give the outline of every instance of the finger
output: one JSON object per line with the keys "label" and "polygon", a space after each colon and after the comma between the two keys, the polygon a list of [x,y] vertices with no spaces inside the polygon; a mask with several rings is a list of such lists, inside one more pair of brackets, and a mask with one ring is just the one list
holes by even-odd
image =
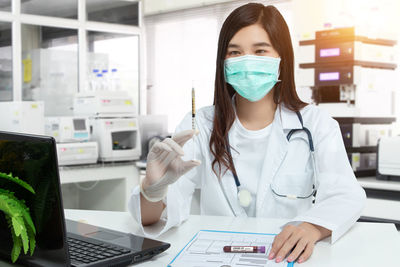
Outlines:
{"label": "finger", "polygon": [[153,152],[155,154],[161,154],[163,151],[170,152],[172,151],[172,148],[168,145],[162,142],[157,142],[159,143],[154,144],[150,152],[150,153]]}
{"label": "finger", "polygon": [[296,233],[297,234],[292,234],[289,239],[288,238],[282,247],[277,253],[276,260],[277,263],[281,262],[289,253],[296,245],[299,240],[300,240],[301,236],[300,234]]}
{"label": "finger", "polygon": [[201,163],[200,161],[196,160],[183,161],[181,158],[178,157],[174,159],[171,164],[173,165],[172,169],[176,169],[177,170],[173,178],[169,180],[170,183],[174,183],[177,180],[183,175],[188,172],[195,167],[200,165]]}
{"label": "finger", "polygon": [[304,250],[307,244],[307,241],[303,239],[300,239],[297,243],[294,250],[292,252],[288,257],[287,260],[289,262],[291,262],[297,259],[299,256]]}
{"label": "finger", "polygon": [[189,171],[193,168],[199,166],[201,163],[201,161],[197,160],[188,160],[190,161],[185,161],[182,163],[182,167],[183,171],[182,170],[182,175]]}
{"label": "finger", "polygon": [[164,151],[159,157],[158,159],[157,159],[160,164],[160,166],[167,168],[167,167],[171,162],[173,160],[176,158],[180,158],[179,157],[176,153],[172,152],[166,152]]}
{"label": "finger", "polygon": [[275,237],[269,254],[268,259],[273,259],[277,253],[281,248],[285,242],[290,236],[293,232],[294,230],[294,226],[290,225],[288,225],[283,229],[281,233],[280,233],[276,236]]}
{"label": "finger", "polygon": [[315,244],[311,242],[309,243],[308,243],[304,251],[300,256],[297,262],[299,263],[306,262],[304,261],[308,260],[312,253],[315,245],[313,245]]}
{"label": "finger", "polygon": [[196,134],[198,134],[198,130],[186,130],[181,132],[180,132],[173,136],[172,139],[173,140],[181,146],[182,146],[190,139]]}
{"label": "finger", "polygon": [[174,151],[179,155],[182,156],[184,155],[184,151],[183,151],[182,147],[173,140],[171,138],[167,138],[161,143],[164,143],[170,146],[170,148]]}

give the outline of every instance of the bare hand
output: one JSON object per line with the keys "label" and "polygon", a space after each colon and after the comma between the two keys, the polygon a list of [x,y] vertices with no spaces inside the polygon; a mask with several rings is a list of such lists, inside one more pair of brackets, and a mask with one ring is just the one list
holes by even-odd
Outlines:
{"label": "bare hand", "polygon": [[297,263],[301,263],[307,260],[311,255],[313,251],[315,243],[320,240],[330,235],[331,231],[325,228],[306,222],[304,222],[297,226],[291,225],[287,225],[275,238],[270,252],[268,257],[271,261],[276,256],[275,262],[280,262],[290,253],[287,259],[288,262],[291,262],[297,259]]}

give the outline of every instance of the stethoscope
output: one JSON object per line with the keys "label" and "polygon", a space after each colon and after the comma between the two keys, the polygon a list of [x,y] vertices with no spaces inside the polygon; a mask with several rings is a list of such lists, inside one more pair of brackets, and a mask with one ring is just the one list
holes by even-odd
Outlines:
{"label": "stethoscope", "polygon": [[[293,129],[288,133],[286,137],[289,142],[291,137],[295,133],[299,131],[304,131],[307,135],[312,164],[313,172],[313,183],[311,192],[309,194],[305,195],[284,194],[280,193],[274,188],[273,183],[270,183],[270,188],[273,194],[279,197],[284,197],[290,199],[307,199],[312,197],[312,202],[314,205],[317,191],[316,187],[317,177],[316,166],[314,154],[314,148],[312,136],[310,130],[303,125],[303,120],[300,112],[295,112],[301,124],[302,128],[300,129]],[[248,207],[253,202],[253,198],[249,190],[241,186],[238,175],[233,171],[231,170],[234,178],[237,189],[237,195],[240,206],[244,208]],[[232,211],[236,215],[233,208],[228,199],[225,191],[223,187],[221,181],[220,183],[221,187],[225,197]],[[226,140],[227,147],[227,151],[232,158],[229,142],[229,137]]]}

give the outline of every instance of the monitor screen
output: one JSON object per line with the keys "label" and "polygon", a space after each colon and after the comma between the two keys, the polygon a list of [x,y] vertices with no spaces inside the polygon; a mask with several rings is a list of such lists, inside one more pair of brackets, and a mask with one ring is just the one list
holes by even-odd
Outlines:
{"label": "monitor screen", "polygon": [[320,49],[320,57],[331,57],[340,56],[340,48],[328,48],[324,49]]}
{"label": "monitor screen", "polygon": [[74,129],[76,131],[81,131],[86,130],[86,126],[85,119],[73,119]]}
{"label": "monitor screen", "polygon": [[340,79],[340,73],[338,72],[327,72],[325,73],[320,73],[319,76],[319,80],[322,81],[336,81]]}
{"label": "monitor screen", "polygon": [[[42,137],[18,134],[12,134],[0,132],[0,172],[4,174],[11,174],[31,186],[33,193],[14,181],[8,180],[0,177],[0,194],[5,191],[12,192],[19,201],[23,201],[29,210],[30,216],[36,231],[35,239],[36,243],[33,257],[29,252],[25,255],[22,250],[19,258],[21,263],[31,266],[66,266],[68,263],[66,250],[64,214],[62,209],[57,159],[54,140],[49,137]],[[10,260],[10,254],[13,244],[11,232],[4,214],[0,209],[0,254],[3,260]]]}

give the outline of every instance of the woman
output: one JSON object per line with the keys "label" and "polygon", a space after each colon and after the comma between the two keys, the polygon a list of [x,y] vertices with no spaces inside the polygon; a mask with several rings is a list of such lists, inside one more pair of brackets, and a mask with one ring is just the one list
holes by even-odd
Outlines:
{"label": "woman", "polygon": [[[191,199],[195,188],[201,188],[201,215],[242,216],[253,216],[271,218],[285,218],[291,220],[275,238],[269,257],[280,263],[287,255],[287,260],[301,262],[308,259],[317,241],[329,236],[333,242],[345,233],[358,219],[365,202],[365,194],[356,180],[345,151],[338,123],[317,107],[308,105],[300,100],[295,91],[293,50],[288,28],[283,18],[275,7],[252,3],[239,7],[231,13],[222,26],[218,46],[214,100],[214,105],[200,109],[197,114],[196,121],[198,132],[191,130],[191,117],[189,113],[177,128],[175,136],[155,145],[149,153],[146,176],[139,187],[134,189],[129,206],[134,218],[144,226],[159,222],[162,216],[159,233],[179,224],[189,216]],[[195,160],[191,158],[195,152]]]}

